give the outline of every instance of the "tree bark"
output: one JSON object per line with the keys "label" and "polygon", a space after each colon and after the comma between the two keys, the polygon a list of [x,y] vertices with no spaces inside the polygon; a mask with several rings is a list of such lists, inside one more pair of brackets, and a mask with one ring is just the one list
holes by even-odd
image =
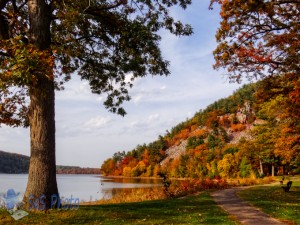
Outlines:
{"label": "tree bark", "polygon": [[263,165],[261,160],[259,160],[260,166],[260,175],[262,176],[264,172],[263,171]]}
{"label": "tree bark", "polygon": [[[37,76],[37,83],[29,87],[30,105],[29,110],[30,138],[31,150],[29,171],[28,180],[25,196],[25,200],[27,204],[32,195],[35,198],[40,198],[44,195],[45,196],[40,203],[39,209],[47,209],[51,207],[51,196],[54,195],[58,196],[58,191],[56,177],[55,141],[55,98],[54,81],[38,73]],[[29,43],[33,44],[40,50],[45,50],[50,49],[51,39],[50,31],[51,15],[51,10],[44,0],[29,0],[28,5],[30,26],[29,31]]]}
{"label": "tree bark", "polygon": [[28,200],[31,194],[35,198],[39,198],[43,195],[45,195],[45,208],[51,208],[51,196],[54,195],[58,196],[58,191],[56,177],[55,141],[55,113],[54,108],[55,104],[54,85],[52,81],[46,79],[40,82],[39,88],[31,88],[30,93],[30,110],[29,115],[31,147],[30,163],[28,181],[25,196]]}
{"label": "tree bark", "polygon": [[275,167],[272,163],[272,176],[275,176]]}

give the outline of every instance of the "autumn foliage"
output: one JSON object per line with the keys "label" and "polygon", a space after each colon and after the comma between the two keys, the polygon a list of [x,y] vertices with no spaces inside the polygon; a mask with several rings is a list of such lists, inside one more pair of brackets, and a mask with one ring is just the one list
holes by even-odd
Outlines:
{"label": "autumn foliage", "polygon": [[[218,100],[206,108],[196,113],[194,117],[183,122],[174,127],[159,139],[163,144],[164,148],[160,148],[150,151],[149,165],[145,165],[140,173],[141,176],[150,175],[155,176],[159,170],[168,173],[170,177],[215,178],[228,178],[239,177],[244,179],[291,172],[289,171],[300,172],[300,60],[300,32],[300,16],[300,1],[277,1],[211,0],[211,8],[216,4],[220,5],[221,23],[216,35],[218,45],[214,52],[215,61],[214,68],[227,70],[230,81],[235,82],[241,82],[247,79],[251,81],[261,79],[260,81],[246,85],[227,98]],[[151,150],[149,146],[145,145],[126,154],[135,157],[135,165],[129,168],[133,171],[139,163],[143,161],[143,155],[146,149]],[[180,154],[168,158],[169,150],[176,148],[181,148],[185,145],[185,151],[180,150]],[[114,173],[115,168],[111,171],[105,171],[105,173]],[[160,160],[153,161],[154,157]],[[161,154],[162,150],[166,154]]]}
{"label": "autumn foliage", "polygon": [[[135,149],[126,153],[115,153],[114,157],[105,161],[102,166],[102,174],[111,175],[157,177],[162,170],[171,177],[184,178],[211,178],[258,177],[272,173],[272,166],[275,173],[284,170],[286,173],[291,170],[299,170],[299,122],[288,113],[295,113],[294,106],[286,104],[291,92],[271,93],[263,93],[267,81],[262,81],[255,84],[247,85],[237,91],[226,99],[222,99],[210,105],[206,109],[195,114],[193,118],[177,125],[153,143],[140,145]],[[186,151],[173,158],[169,156],[168,149],[176,147],[184,146]],[[239,122],[237,115],[241,115],[241,111],[247,114],[245,125]],[[236,108],[236,113],[228,113],[227,107],[229,104]],[[276,90],[282,88],[283,83],[279,83]]]}

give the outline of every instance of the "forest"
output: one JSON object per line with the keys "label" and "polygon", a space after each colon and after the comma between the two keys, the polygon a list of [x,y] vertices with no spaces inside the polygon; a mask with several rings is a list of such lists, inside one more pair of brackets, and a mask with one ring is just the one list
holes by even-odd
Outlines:
{"label": "forest", "polygon": [[[28,173],[30,158],[27,156],[19,154],[0,151],[0,173],[17,174],[23,174]],[[56,173],[59,174],[99,174],[99,171],[100,172],[98,168],[84,168],[76,166],[67,166],[57,165],[56,168]]]}
{"label": "forest", "polygon": [[29,162],[30,158],[27,156],[22,155],[20,154],[10,153],[2,151],[0,151],[0,173],[9,173],[13,174],[28,173],[29,166]]}
{"label": "forest", "polygon": [[162,173],[175,178],[202,178],[207,177],[212,178],[261,177],[269,175],[278,175],[300,173],[300,167],[300,101],[298,97],[300,90],[300,79],[296,77],[289,77],[289,74],[280,76],[268,77],[257,82],[244,85],[230,96],[217,101],[196,113],[192,118],[180,123],[151,143],[139,145],[134,149],[127,152],[123,151],[114,153],[112,157],[105,160],[101,167],[101,173],[105,175],[138,177],[157,177]]}

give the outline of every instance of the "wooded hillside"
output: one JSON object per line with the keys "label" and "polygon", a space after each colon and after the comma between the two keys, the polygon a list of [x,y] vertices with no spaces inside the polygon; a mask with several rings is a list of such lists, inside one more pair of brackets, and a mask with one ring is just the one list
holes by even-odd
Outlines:
{"label": "wooded hillside", "polygon": [[300,172],[300,123],[298,103],[299,91],[292,82],[286,82],[290,78],[286,75],[284,76],[270,77],[257,83],[245,85],[230,96],[219,100],[210,105],[205,109],[198,112],[190,119],[175,126],[163,136],[159,136],[157,140],[149,144],[138,145],[135,149],[127,152],[118,152],[104,162],[101,168],[102,173],[108,175],[139,176],[149,177],[156,176],[161,172],[166,173],[171,177],[208,177],[212,178],[219,177],[227,178],[240,177],[259,177],[267,175],[274,175]]}
{"label": "wooded hillside", "polygon": [[14,174],[27,173],[29,168],[29,157],[20,154],[4,152],[5,151],[0,151],[0,173],[12,173]]}

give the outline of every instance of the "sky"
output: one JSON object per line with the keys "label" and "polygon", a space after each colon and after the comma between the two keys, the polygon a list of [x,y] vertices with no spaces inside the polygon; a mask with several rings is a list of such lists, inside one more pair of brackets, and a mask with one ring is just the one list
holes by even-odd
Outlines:
{"label": "sky", "polygon": [[[140,144],[152,142],[182,121],[192,117],[196,112],[217,100],[231,95],[240,85],[229,83],[225,71],[215,71],[212,66],[214,62],[212,51],[216,48],[215,34],[220,22],[219,12],[216,6],[214,10],[209,10],[209,1],[194,0],[192,5],[186,10],[176,8],[171,10],[171,15],[185,23],[191,24],[195,33],[188,37],[176,37],[166,32],[161,31],[162,39],[160,45],[164,58],[170,61],[170,67],[171,75],[166,77],[150,76],[138,79],[134,82],[134,86],[129,92],[132,98],[130,102],[125,102],[124,107],[128,114],[124,117],[108,112],[103,105],[104,96],[91,94],[88,83],[82,81],[75,75],[66,85],[64,91],[56,92],[56,165],[65,165],[87,167],[100,167],[103,161],[118,151],[130,151]],[[29,129],[1,126],[0,131],[0,150],[19,154],[30,155],[30,148]]]}

